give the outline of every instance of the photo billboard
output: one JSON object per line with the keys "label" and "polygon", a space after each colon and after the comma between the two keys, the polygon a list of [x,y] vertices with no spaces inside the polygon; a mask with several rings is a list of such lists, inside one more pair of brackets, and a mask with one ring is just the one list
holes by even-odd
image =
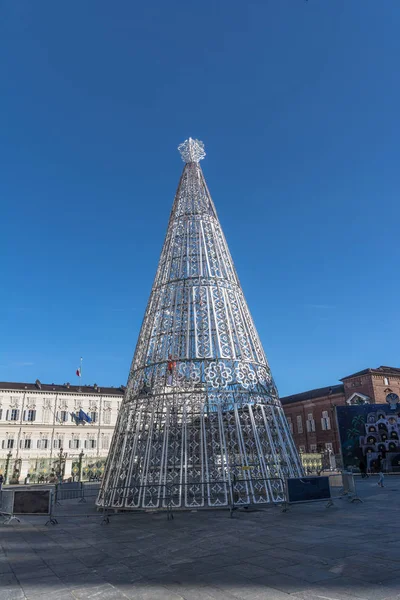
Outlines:
{"label": "photo billboard", "polygon": [[373,473],[377,468],[377,464],[381,462],[386,472],[400,472],[400,405],[362,404],[363,405],[336,406],[337,419],[344,469],[359,469],[361,460],[365,463],[367,470]]}

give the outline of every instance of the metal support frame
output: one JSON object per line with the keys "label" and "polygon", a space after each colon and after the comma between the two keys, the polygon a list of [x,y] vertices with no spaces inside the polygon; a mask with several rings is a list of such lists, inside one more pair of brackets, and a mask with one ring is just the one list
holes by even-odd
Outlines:
{"label": "metal support frame", "polygon": [[165,498],[160,498],[156,506],[148,506],[147,486],[178,486],[180,498],[172,497],[172,508],[213,508],[230,505],[229,491],[233,478],[243,475],[243,467],[251,466],[251,473],[244,473],[249,503],[274,503],[272,491],[268,489],[261,495],[249,481],[302,476],[303,470],[278,395],[263,348],[243,294],[235,268],[199,163],[205,155],[203,143],[190,138],[178,147],[185,164],[173,205],[166,236],[131,367],[126,391],[114,433],[97,505],[121,509],[165,509]]}

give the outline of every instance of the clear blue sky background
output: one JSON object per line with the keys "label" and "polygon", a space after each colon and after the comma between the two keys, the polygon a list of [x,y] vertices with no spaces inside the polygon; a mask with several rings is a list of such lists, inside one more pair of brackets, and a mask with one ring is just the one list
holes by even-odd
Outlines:
{"label": "clear blue sky background", "polygon": [[85,0],[81,2],[3,0],[0,4],[0,197],[1,209],[0,380],[73,382],[81,354],[84,358],[84,384],[124,385],[166,229],[169,213],[183,164],[175,147],[189,135],[205,141],[207,155],[202,165],[253,316],[282,396],[333,383],[354,370],[386,364],[399,366],[399,266],[400,210],[399,206],[400,0],[336,0],[182,1]]}

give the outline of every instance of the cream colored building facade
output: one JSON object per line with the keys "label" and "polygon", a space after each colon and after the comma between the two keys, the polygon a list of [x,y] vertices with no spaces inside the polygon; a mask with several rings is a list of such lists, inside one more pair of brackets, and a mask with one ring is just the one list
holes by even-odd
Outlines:
{"label": "cream colored building facade", "polygon": [[[62,456],[64,479],[76,473],[76,461],[80,460],[96,462],[107,457],[113,433],[125,388],[103,388],[97,385],[86,386],[43,384],[38,380],[34,383],[22,383],[0,382],[0,473],[8,469],[8,481],[15,473],[20,483],[24,481],[27,475],[41,469],[42,474],[56,471]],[[81,409],[92,419],[92,423],[84,422],[76,423],[74,417]]]}

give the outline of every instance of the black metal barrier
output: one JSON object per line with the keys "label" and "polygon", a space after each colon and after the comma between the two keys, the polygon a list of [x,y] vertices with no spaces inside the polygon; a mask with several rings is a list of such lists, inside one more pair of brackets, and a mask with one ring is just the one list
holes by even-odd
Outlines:
{"label": "black metal barrier", "polygon": [[296,478],[289,478],[286,480],[287,490],[287,498],[289,503],[310,502],[331,499],[331,490],[328,476],[306,476],[308,477]]}
{"label": "black metal barrier", "polygon": [[67,483],[60,483],[55,485],[55,504],[60,505],[63,500],[79,499],[80,503],[86,502],[86,497],[89,496],[89,497],[93,495],[90,490],[95,490],[95,493],[97,496],[100,486],[98,482],[93,483],[91,482],[69,482]]}
{"label": "black metal barrier", "polygon": [[[51,488],[48,524],[56,525],[61,519],[98,517],[103,525],[109,523],[111,518],[130,512],[165,512],[168,520],[173,520],[175,512],[186,510],[227,509],[232,517],[235,511],[256,510],[279,506],[285,513],[293,503],[314,501],[311,497],[301,498],[289,492],[287,480],[278,477],[270,478],[247,478],[239,479],[234,476],[225,481],[155,484],[107,488],[105,492],[100,493],[100,484],[96,482],[77,482],[73,484],[59,484],[55,486],[46,486]],[[347,473],[329,476],[329,485],[330,491],[328,506],[333,506],[333,500],[347,498],[352,501],[359,501],[355,488],[354,475]],[[14,491],[3,490],[3,506],[0,511],[7,520],[15,519],[13,501]],[[320,500],[329,498],[324,493]],[[13,495],[9,497],[10,502],[5,502],[9,494]],[[304,480],[309,478],[297,478]]]}
{"label": "black metal barrier", "polygon": [[[98,495],[100,487],[100,483],[78,482],[73,483],[66,483],[56,484],[51,505],[49,518],[45,525],[51,524],[54,525],[58,524],[58,518],[82,518],[97,517],[104,510],[95,506],[95,501]],[[88,507],[84,505],[82,512],[77,512],[77,506],[88,503],[87,501],[91,502],[93,509],[92,513],[88,514]],[[70,502],[77,499],[77,503]],[[67,507],[73,510],[68,512]]]}

